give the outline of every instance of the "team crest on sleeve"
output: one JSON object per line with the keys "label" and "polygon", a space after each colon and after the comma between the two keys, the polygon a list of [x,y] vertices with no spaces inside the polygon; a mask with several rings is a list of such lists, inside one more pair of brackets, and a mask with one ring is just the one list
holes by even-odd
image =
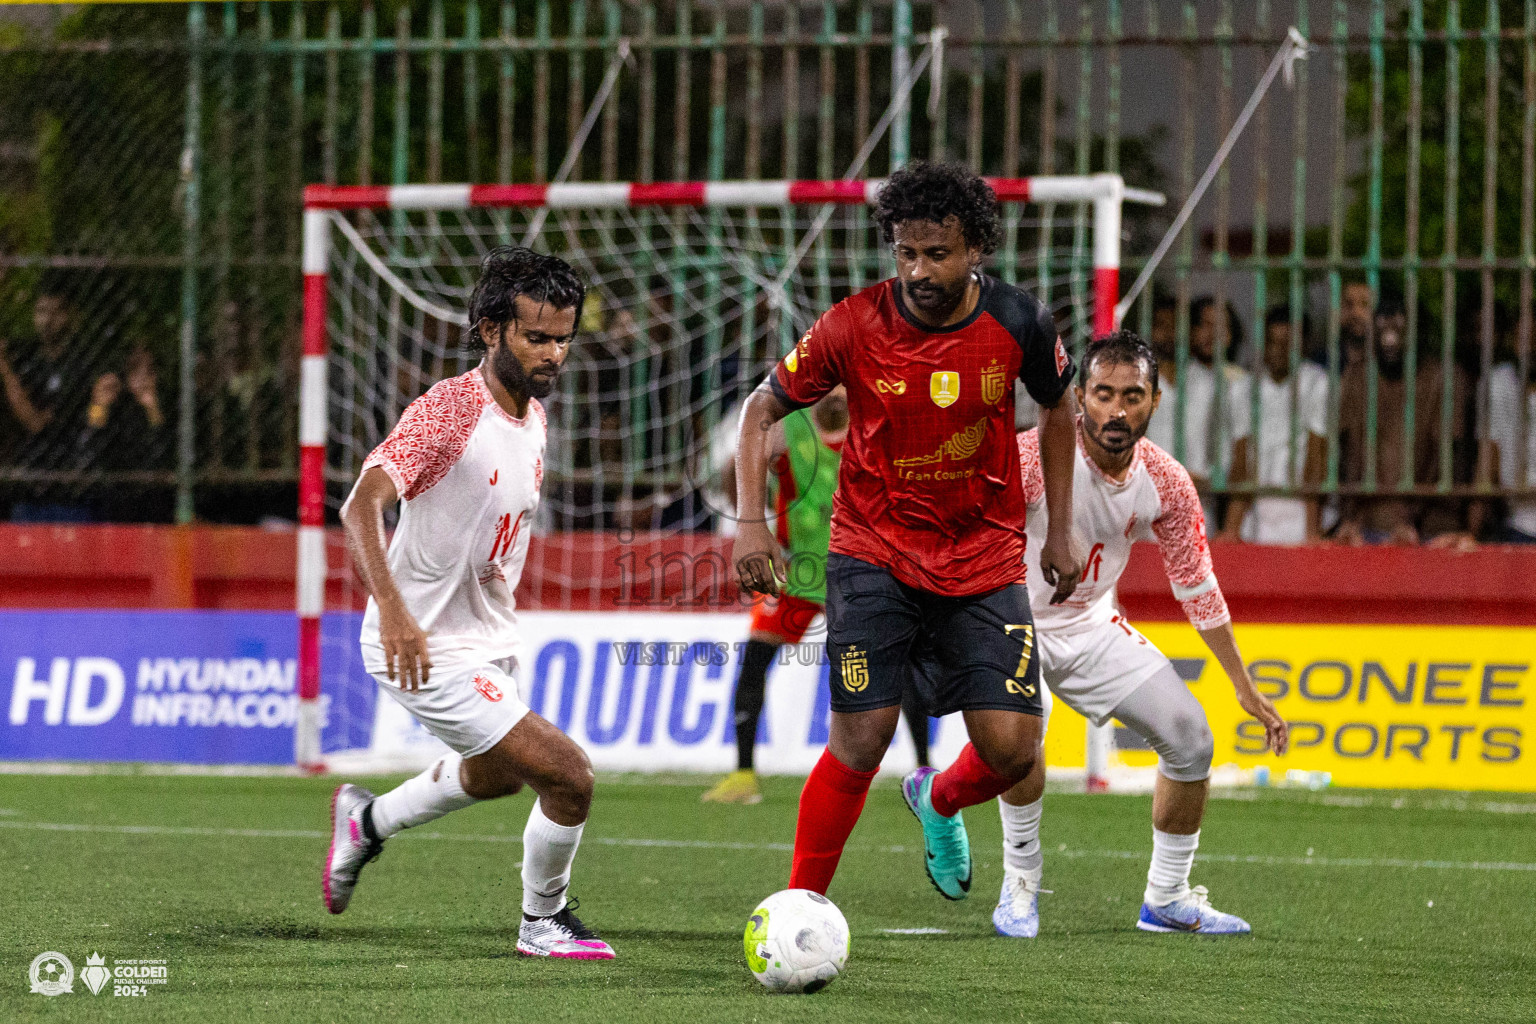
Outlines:
{"label": "team crest on sleeve", "polygon": [[1007,369],[993,360],[991,364],[981,371],[981,391],[984,404],[989,405],[995,405],[1003,398],[1006,389],[1007,375]]}
{"label": "team crest on sleeve", "polygon": [[946,408],[954,403],[959,397],[960,381],[958,372],[945,370],[933,372],[930,379],[930,397],[939,408]]}
{"label": "team crest on sleeve", "polygon": [[809,344],[812,331],[807,331],[796,345],[784,358],[784,363],[789,373],[796,373],[802,350],[808,352]]}
{"label": "team crest on sleeve", "polygon": [[1055,345],[1055,362],[1058,375],[1064,374],[1067,370],[1070,364],[1070,359],[1062,342],[1058,335]]}

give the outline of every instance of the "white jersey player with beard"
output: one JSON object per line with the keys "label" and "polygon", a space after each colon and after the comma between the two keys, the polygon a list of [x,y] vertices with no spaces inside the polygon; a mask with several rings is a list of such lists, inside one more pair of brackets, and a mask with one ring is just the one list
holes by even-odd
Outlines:
{"label": "white jersey player with beard", "polygon": [[[362,867],[379,855],[388,837],[476,802],[516,793],[526,784],[538,794],[523,834],[523,892],[517,951],[525,955],[589,960],[614,958],[614,951],[576,918],[566,893],[593,791],[591,765],[576,743],[527,707],[519,691],[522,651],[513,595],[522,571],[542,479],[547,424],[538,397],[549,395],[574,335],[585,288],[564,260],[507,246],[488,253],[469,305],[469,325],[487,352],[478,368],[439,383],[409,406],[388,438],[369,457],[340,515],[359,575],[370,593],[360,638],[364,663],[380,687],[453,751],[416,777],[379,797],[353,784],[339,786],[332,798],[333,834],[322,878],[326,908],[337,915],[349,906]],[[398,527],[385,553],[382,509],[398,500],[403,504]]]}
{"label": "white jersey player with beard", "polygon": [[[1160,756],[1153,806],[1153,852],[1138,929],[1230,934],[1249,932],[1248,922],[1210,907],[1204,888],[1188,884],[1207,792],[1214,744],[1204,711],[1166,657],[1122,616],[1114,592],[1135,541],[1156,542],[1175,597],[1231,679],[1241,706],[1265,725],[1267,743],[1279,753],[1285,749],[1288,730],[1271,703],[1257,691],[1237,650],[1228,611],[1210,560],[1200,498],[1187,470],[1143,435],[1157,403],[1156,361],[1149,347],[1130,332],[1116,332],[1089,345],[1078,395],[1081,408],[1072,501],[1073,537],[1086,546],[1086,567],[1073,594],[1053,605],[1054,590],[1030,574],[1029,583],[1042,676],[1051,694],[1099,725],[1114,718],[1144,738]],[[1038,895],[1044,869],[1039,834],[1044,778],[1042,757],[1033,773],[999,799],[1004,828],[1004,885],[993,923],[1000,934],[1028,938],[1038,933]],[[1026,527],[1031,552],[1048,528],[1038,438],[1033,430],[1018,435],[1022,481],[1028,508]]]}

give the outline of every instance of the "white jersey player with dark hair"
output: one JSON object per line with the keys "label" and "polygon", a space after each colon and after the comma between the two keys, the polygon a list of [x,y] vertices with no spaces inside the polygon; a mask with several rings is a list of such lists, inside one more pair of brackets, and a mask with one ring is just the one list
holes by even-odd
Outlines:
{"label": "white jersey player with dark hair", "polygon": [[[1088,546],[1086,568],[1072,596],[1053,605],[1054,590],[1032,575],[1029,580],[1042,675],[1051,693],[1099,726],[1114,718],[1146,740],[1160,756],[1153,803],[1153,854],[1137,928],[1154,932],[1247,933],[1248,922],[1210,907],[1204,887],[1190,888],[1189,878],[1208,792],[1213,740],[1203,709],[1165,656],[1119,614],[1114,589],[1136,540],[1157,542],[1175,597],[1232,682],[1240,706],[1264,725],[1268,747],[1283,754],[1288,740],[1288,726],[1251,680],[1235,642],[1230,616],[1211,564],[1200,500],[1187,470],[1143,435],[1158,404],[1157,363],[1151,349],[1136,335],[1122,330],[1091,343],[1085,357],[1078,397],[1081,410],[1072,510],[1074,536]],[[999,799],[1004,831],[1004,882],[993,920],[998,933],[1019,938],[1036,936],[1043,858],[1039,836],[1044,780],[1043,756],[1030,774]],[[1031,552],[1046,534],[1047,519],[1037,433],[1030,429],[1018,437]]]}
{"label": "white jersey player with dark hair", "polygon": [[[613,959],[613,950],[575,917],[566,891],[593,793],[593,772],[581,747],[525,705],[517,687],[524,657],[513,597],[526,557],[532,517],[539,501],[546,433],[544,410],[537,399],[550,395],[574,335],[586,287],[563,259],[506,246],[487,254],[469,304],[469,328],[487,351],[478,368],[439,383],[409,406],[390,435],[370,456],[340,515],[358,572],[370,595],[360,638],[364,664],[383,689],[452,750],[421,774],[379,797],[356,785],[340,785],[332,799],[333,835],[323,874],[323,902],[336,915],[348,908],[361,870],[394,834],[474,803],[516,793],[526,784],[538,795],[523,833],[522,916],[516,949],[520,954],[575,959]],[[399,526],[385,551],[383,509],[399,500],[402,505]]]}

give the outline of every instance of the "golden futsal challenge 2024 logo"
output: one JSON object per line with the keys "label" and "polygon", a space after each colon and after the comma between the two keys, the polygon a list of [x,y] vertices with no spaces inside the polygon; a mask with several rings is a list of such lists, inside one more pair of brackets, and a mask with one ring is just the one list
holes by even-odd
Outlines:
{"label": "golden futsal challenge 2024 logo", "polygon": [[[99,995],[110,986],[112,996],[143,996],[148,994],[150,985],[165,985],[168,981],[167,961],[162,959],[114,959],[110,968],[101,954],[94,952],[86,958],[86,964],[77,977],[93,995]],[[76,971],[70,958],[58,951],[47,951],[38,955],[31,963],[29,973],[32,993],[52,997],[75,992]]]}

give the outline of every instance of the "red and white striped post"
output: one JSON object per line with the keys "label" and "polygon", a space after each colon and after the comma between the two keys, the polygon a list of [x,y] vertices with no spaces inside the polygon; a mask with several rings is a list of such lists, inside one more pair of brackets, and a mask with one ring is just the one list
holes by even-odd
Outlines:
{"label": "red and white striped post", "polygon": [[302,267],[304,282],[303,325],[299,428],[300,458],[296,602],[299,630],[299,696],[295,735],[295,762],[304,771],[318,772],[324,769],[320,742],[321,720],[320,695],[320,633],[327,571],[324,526],[327,423],[327,342],[326,321],[329,214],[323,209],[306,207],[303,217]]}
{"label": "red and white striped post", "polygon": [[[327,571],[324,532],[327,387],[326,285],[332,209],[453,210],[479,208],[621,209],[647,207],[774,207],[830,204],[863,206],[872,202],[884,179],[824,181],[812,180],[631,183],[624,182],[478,185],[308,186],[304,194],[303,272],[304,276],[304,350],[301,384],[299,513],[297,607],[299,622],[299,711],[295,740],[296,762],[307,770],[323,770],[320,742],[320,616],[323,612]],[[1119,174],[1105,174],[988,179],[1000,202],[1037,203],[1090,203],[1093,207],[1093,331],[1098,336],[1117,327],[1121,208],[1128,194]]]}

